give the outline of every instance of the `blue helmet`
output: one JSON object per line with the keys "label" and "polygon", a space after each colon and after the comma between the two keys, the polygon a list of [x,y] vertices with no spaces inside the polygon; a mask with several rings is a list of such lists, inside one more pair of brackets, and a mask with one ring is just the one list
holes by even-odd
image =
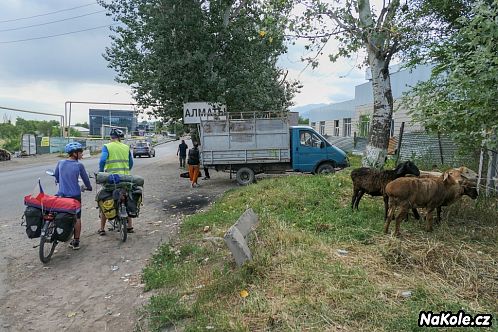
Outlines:
{"label": "blue helmet", "polygon": [[120,129],[116,128],[112,128],[110,132],[110,137],[113,138],[123,138],[124,136],[124,132]]}
{"label": "blue helmet", "polygon": [[78,142],[70,142],[72,143],[68,143],[65,147],[65,152],[69,154],[70,154],[73,152],[82,152],[83,150],[83,146]]}

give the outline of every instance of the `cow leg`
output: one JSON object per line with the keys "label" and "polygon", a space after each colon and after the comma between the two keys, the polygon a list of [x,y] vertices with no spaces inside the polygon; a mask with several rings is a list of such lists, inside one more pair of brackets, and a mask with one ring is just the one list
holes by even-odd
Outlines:
{"label": "cow leg", "polygon": [[402,207],[397,217],[396,218],[395,232],[395,236],[398,237],[400,236],[400,225],[401,221],[407,218],[408,210],[406,207]]}
{"label": "cow leg", "polygon": [[355,204],[356,209],[358,210],[358,206],[361,199],[365,192],[362,190],[360,190],[359,195],[357,197]]}
{"label": "cow leg", "polygon": [[439,224],[441,221],[441,214],[442,208],[440,205],[438,208],[437,206],[436,213],[437,213],[436,220],[436,224]]}
{"label": "cow leg", "polygon": [[353,190],[352,202],[351,203],[351,208],[354,209],[354,206],[360,190],[355,188]]}
{"label": "cow leg", "polygon": [[384,209],[385,211],[384,220],[387,220],[388,215],[388,211],[389,199],[388,195],[384,195],[383,197],[384,203]]}
{"label": "cow leg", "polygon": [[384,226],[384,233],[387,234],[388,234],[390,223],[394,216],[396,208],[392,203],[391,201],[389,202],[388,213],[387,218],[386,218]]}
{"label": "cow leg", "polygon": [[432,232],[433,230],[433,226],[432,213],[434,209],[433,208],[429,209],[428,207],[427,211],[426,222],[426,231],[428,232]]}

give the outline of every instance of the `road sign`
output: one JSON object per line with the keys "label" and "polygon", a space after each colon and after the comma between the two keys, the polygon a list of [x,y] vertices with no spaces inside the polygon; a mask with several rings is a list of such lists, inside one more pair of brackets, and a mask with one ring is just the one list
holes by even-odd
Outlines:
{"label": "road sign", "polygon": [[209,116],[224,116],[226,112],[226,105],[215,104],[206,102],[194,102],[190,103],[185,103],[183,113],[183,120],[184,124],[199,124],[201,119],[205,119]]}

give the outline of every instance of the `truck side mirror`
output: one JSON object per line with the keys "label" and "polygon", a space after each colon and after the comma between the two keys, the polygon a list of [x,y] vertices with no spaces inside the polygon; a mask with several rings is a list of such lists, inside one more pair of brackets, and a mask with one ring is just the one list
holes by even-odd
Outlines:
{"label": "truck side mirror", "polygon": [[321,141],[320,146],[320,148],[325,148],[325,142]]}

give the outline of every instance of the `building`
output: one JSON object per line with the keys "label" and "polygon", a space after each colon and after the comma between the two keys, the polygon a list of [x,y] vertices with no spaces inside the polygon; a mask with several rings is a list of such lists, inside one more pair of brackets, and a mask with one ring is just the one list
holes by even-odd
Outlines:
{"label": "building", "polygon": [[105,136],[109,129],[105,129],[111,127],[115,127],[126,128],[129,133],[136,131],[137,125],[137,119],[135,111],[125,110],[117,110],[95,109],[89,109],[89,123],[90,135],[95,136]]}
{"label": "building", "polygon": [[89,135],[90,130],[87,128],[79,126],[71,126],[71,128],[77,131],[81,134],[82,137],[85,137]]}
{"label": "building", "polygon": [[[311,126],[320,133],[327,136],[346,137],[354,136],[367,137],[370,129],[370,121],[373,110],[373,96],[371,75],[368,69],[366,79],[369,81],[355,87],[355,98],[344,102],[336,103],[309,111],[309,121]],[[391,124],[391,136],[396,135],[399,131],[402,122],[405,122],[405,132],[421,130],[420,124],[412,122],[410,116],[400,103],[403,93],[407,92],[420,81],[424,81],[430,78],[432,65],[424,65],[411,69],[406,69],[400,70],[399,66],[394,66],[390,68],[391,76],[391,83],[394,102],[394,109],[393,120]]]}

